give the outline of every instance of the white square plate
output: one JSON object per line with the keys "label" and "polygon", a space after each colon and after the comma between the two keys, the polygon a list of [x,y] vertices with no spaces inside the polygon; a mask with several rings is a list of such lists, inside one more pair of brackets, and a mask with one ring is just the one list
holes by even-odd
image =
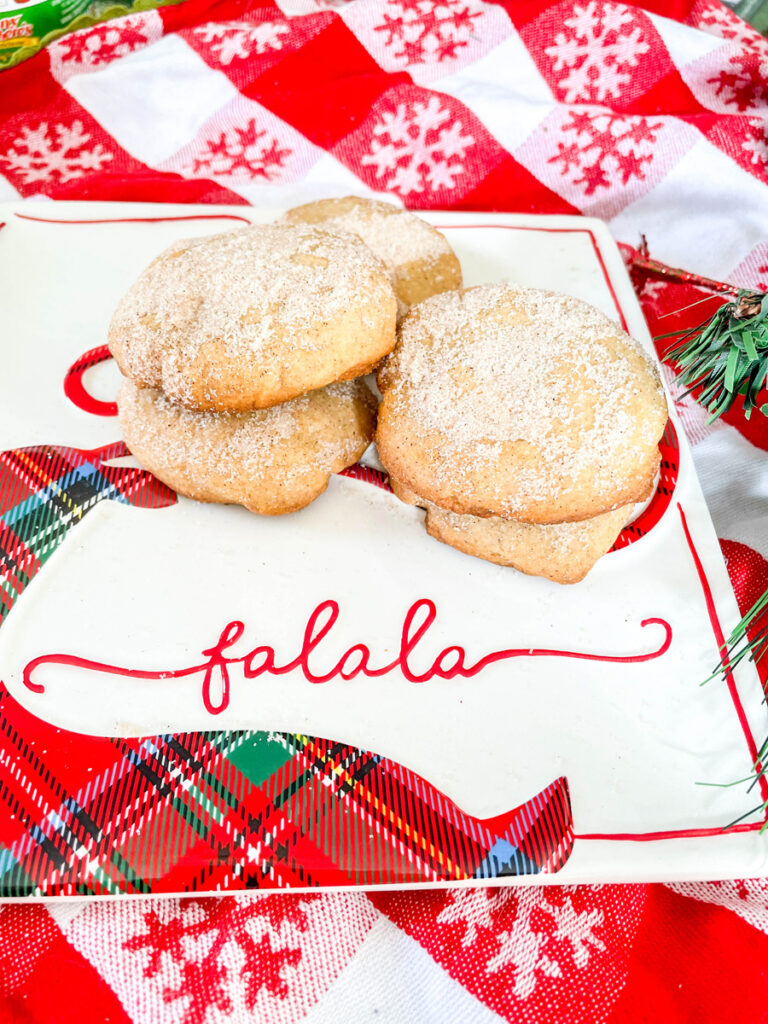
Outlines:
{"label": "white square plate", "polygon": [[[752,664],[701,687],[739,614],[687,444],[674,414],[663,446],[664,470],[652,506],[582,583],[568,588],[470,558],[427,537],[419,510],[397,502],[374,472],[334,477],[327,492],[302,512],[274,519],[176,498],[128,460],[108,404],[116,394],[117,370],[100,352],[116,301],[151,258],[175,239],[273,219],[282,211],[237,207],[50,203],[0,206],[0,305],[3,311],[0,441],[0,675],[3,681],[0,750],[0,896],[206,892],[244,888],[610,882],[758,876],[768,869],[759,788],[702,786],[746,777],[768,724],[760,683]],[[610,313],[652,352],[652,342],[619,254],[603,223],[585,218],[428,213],[456,249],[468,284],[505,280],[571,293]],[[377,675],[359,672],[361,643],[369,649],[369,669],[390,667]]]}

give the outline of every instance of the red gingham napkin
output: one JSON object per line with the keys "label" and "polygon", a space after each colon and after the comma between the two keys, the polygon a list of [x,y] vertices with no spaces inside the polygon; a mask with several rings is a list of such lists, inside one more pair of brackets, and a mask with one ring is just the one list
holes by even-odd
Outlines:
{"label": "red gingham napkin", "polygon": [[[633,6],[599,0],[352,0],[346,3],[321,0],[189,0],[179,6],[133,15],[62,38],[42,54],[0,75],[0,197],[291,203],[331,194],[390,192],[412,207],[582,213],[605,217],[618,241],[635,246],[643,231],[657,259],[744,286],[768,287],[768,43],[715,0],[653,0]],[[768,881],[702,884],[526,888],[417,894],[281,895],[38,906],[4,905],[0,911],[0,1019],[17,1022],[126,1021],[189,1024],[220,1022],[535,1021],[601,1022],[763,1020],[768,1012]],[[768,424],[758,415],[748,424],[737,414],[712,427],[692,398],[677,398],[740,605],[745,610],[768,585]],[[689,304],[698,294],[691,286],[650,283],[641,297],[654,334],[659,316]]]}

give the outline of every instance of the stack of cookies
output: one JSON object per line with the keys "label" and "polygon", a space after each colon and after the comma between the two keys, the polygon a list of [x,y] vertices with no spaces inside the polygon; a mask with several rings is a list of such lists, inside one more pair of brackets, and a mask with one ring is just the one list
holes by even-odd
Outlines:
{"label": "stack of cookies", "polygon": [[617,324],[586,303],[553,293],[508,285],[490,285],[438,294],[410,310],[400,325],[397,346],[378,373],[383,398],[379,410],[376,444],[395,493],[404,501],[426,508],[426,529],[432,536],[466,553],[563,583],[578,582],[611,546],[637,506],[651,495],[659,462],[658,444],[667,422],[667,406],[658,373],[648,356]]}
{"label": "stack of cookies", "polygon": [[278,224],[254,226],[174,244],[152,262],[118,305],[109,330],[109,347],[125,378],[118,399],[123,436],[139,463],[180,493],[199,500],[239,503],[257,513],[280,514],[304,507],[326,489],[330,475],[356,462],[374,437],[376,400],[362,378],[394,348],[397,317],[415,300],[461,284],[459,264],[442,235],[417,217],[385,204],[351,199],[320,202],[292,211]]}
{"label": "stack of cookies", "polygon": [[180,493],[200,500],[238,503],[265,515],[303,508],[326,488],[330,475],[356,462],[373,438],[377,403],[362,377],[376,366],[382,396],[375,439],[396,496],[425,509],[428,534],[468,554],[567,584],[583,578],[652,491],[668,409],[657,371],[643,349],[597,309],[567,296],[504,284],[463,289],[460,263],[440,232],[414,215],[386,203],[351,198],[322,200],[290,210],[280,221],[178,243],[162,254],[147,268],[119,305],[110,328],[110,348],[125,377],[118,399],[124,437],[139,462]]}

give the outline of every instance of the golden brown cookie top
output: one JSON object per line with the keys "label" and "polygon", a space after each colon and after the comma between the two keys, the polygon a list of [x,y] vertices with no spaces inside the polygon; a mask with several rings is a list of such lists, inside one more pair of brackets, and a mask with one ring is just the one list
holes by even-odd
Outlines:
{"label": "golden brown cookie top", "polygon": [[357,237],[326,232],[310,225],[260,225],[175,243],[149,265],[119,304],[110,326],[110,346],[124,373],[142,385],[160,388],[177,401],[194,408],[227,410],[267,407],[375,364],[394,344],[395,297],[384,266]]}
{"label": "golden brown cookie top", "polygon": [[433,297],[412,310],[401,324],[398,344],[378,375],[384,398],[381,406],[377,441],[383,464],[397,479],[444,509],[465,514],[502,516],[530,522],[549,523],[583,519],[645,497],[658,464],[658,443],[667,420],[667,404],[655,366],[640,346],[600,311],[577,299],[540,290],[504,285],[487,285]]}
{"label": "golden brown cookie top", "polygon": [[462,280],[460,264],[445,236],[432,225],[410,212],[386,202],[371,199],[350,196],[317,200],[289,210],[282,219],[287,223],[305,223],[319,225],[328,230],[354,233],[358,236],[385,265],[389,271],[404,315],[408,306],[440,292],[461,287]]}

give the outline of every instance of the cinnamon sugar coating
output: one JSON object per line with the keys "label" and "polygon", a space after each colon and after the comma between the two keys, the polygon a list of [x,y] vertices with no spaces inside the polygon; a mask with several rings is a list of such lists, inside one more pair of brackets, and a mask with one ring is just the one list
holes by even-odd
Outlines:
{"label": "cinnamon sugar coating", "polygon": [[572,297],[509,285],[488,285],[434,296],[411,310],[400,326],[397,346],[378,373],[382,395],[376,441],[383,465],[400,484],[446,511],[467,515],[513,519],[523,523],[550,524],[584,520],[647,498],[659,463],[658,443],[667,421],[666,400],[656,368],[642,347],[597,309]]}
{"label": "cinnamon sugar coating", "polygon": [[267,409],[248,412],[198,412],[174,404],[158,390],[139,387],[124,379],[117,399],[123,436],[137,462],[179,493],[201,501],[236,503],[260,514],[273,515],[294,511],[307,505],[325,491],[330,475],[356,462],[370,443],[375,425],[375,399],[363,380],[335,383]]}
{"label": "cinnamon sugar coating", "polygon": [[337,380],[354,379],[373,368],[394,346],[397,303],[386,268],[356,236],[329,233],[309,225],[258,225],[174,244],[148,266],[117,307],[109,331],[109,346],[122,372],[140,386],[158,388],[180,405],[199,410],[238,411],[267,408]]}
{"label": "cinnamon sugar coating", "polygon": [[349,196],[318,200],[289,210],[281,220],[287,223],[306,223],[320,226],[325,230],[351,233],[358,236],[383,263],[390,274],[399,305],[399,316],[405,315],[409,307],[433,295],[462,287],[462,273],[459,261],[443,234],[427,222],[408,211],[385,202]]}

